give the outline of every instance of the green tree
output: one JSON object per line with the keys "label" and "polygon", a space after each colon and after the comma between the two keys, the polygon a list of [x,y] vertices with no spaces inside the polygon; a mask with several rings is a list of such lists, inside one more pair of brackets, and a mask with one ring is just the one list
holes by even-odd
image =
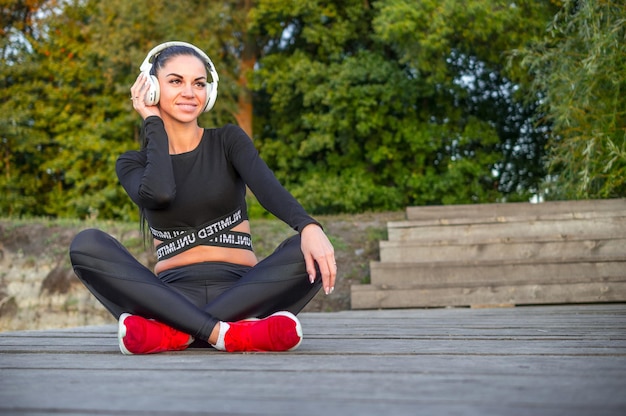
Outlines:
{"label": "green tree", "polygon": [[298,197],[316,212],[357,211],[372,209],[397,209],[410,204],[444,204],[526,199],[535,191],[543,173],[542,157],[545,134],[527,122],[534,111],[533,105],[524,106],[516,94],[515,71],[506,72],[506,52],[536,40],[556,9],[550,2],[468,1],[461,8],[455,0],[426,0],[418,2],[408,0],[279,2],[266,0],[258,2],[254,17],[257,31],[272,35],[275,39],[254,76],[259,101],[257,105],[257,136],[264,156]]}
{"label": "green tree", "polygon": [[540,122],[552,124],[552,133],[550,140],[550,174],[545,191],[545,197],[551,199],[574,199],[626,197],[626,4],[622,1],[600,0],[567,0],[550,25],[549,32],[542,41],[520,54],[534,77],[533,94],[542,96],[544,117]]}
{"label": "green tree", "polygon": [[0,130],[2,162],[0,215],[46,215],[84,218],[90,216],[124,219],[137,218],[137,211],[118,183],[114,170],[115,160],[122,151],[139,147],[140,121],[127,96],[147,51],[159,43],[170,40],[182,40],[194,43],[210,54],[221,74],[219,105],[211,112],[202,116],[206,125],[251,120],[251,107],[245,105],[246,92],[239,83],[245,79],[239,59],[242,31],[236,26],[244,23],[250,4],[244,1],[214,2],[209,8],[204,1],[190,0],[177,2],[136,0],[78,1],[12,3],[2,10],[3,31],[12,35],[2,39],[0,110]]}
{"label": "green tree", "polygon": [[6,77],[0,104],[2,123],[11,123],[4,132],[3,145],[8,161],[2,185],[7,197],[2,204],[2,213],[14,215],[38,215],[82,217],[99,215],[105,217],[127,217],[131,211],[123,192],[119,188],[114,172],[115,157],[125,149],[125,135],[132,138],[128,103],[120,101],[115,76],[107,65],[108,59],[101,59],[108,47],[115,47],[114,43],[98,44],[90,25],[96,12],[97,2],[64,2],[59,4],[48,4],[37,12],[40,17],[33,22],[34,30],[24,30],[23,38],[28,47],[23,49],[18,61],[8,67],[10,76]]}
{"label": "green tree", "polygon": [[205,126],[236,122],[253,134],[260,151],[286,186],[314,213],[396,209],[409,205],[526,199],[543,175],[542,155],[546,132],[529,124],[535,103],[524,105],[517,98],[528,79],[515,61],[505,67],[507,52],[534,42],[556,10],[550,1],[467,0],[462,8],[453,0],[306,1],[284,0],[178,1],[116,0],[16,1],[3,2],[0,78],[0,147],[2,158],[0,214],[136,219],[136,210],[122,190],[113,171],[115,158],[123,151],[138,147],[140,121],[133,111],[127,94],[147,50],[164,40],[189,40],[209,53],[220,73],[220,98],[215,110],[202,116]]}

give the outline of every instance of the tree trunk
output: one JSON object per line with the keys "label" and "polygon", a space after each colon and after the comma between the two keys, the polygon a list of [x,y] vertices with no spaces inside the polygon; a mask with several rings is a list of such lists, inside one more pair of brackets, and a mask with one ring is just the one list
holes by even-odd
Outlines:
{"label": "tree trunk", "polygon": [[253,0],[243,0],[242,5],[246,18],[241,26],[243,43],[243,47],[241,57],[239,75],[237,83],[239,87],[239,92],[237,110],[235,117],[239,126],[247,133],[249,137],[253,138],[253,112],[252,95],[248,87],[248,75],[252,72],[257,61],[257,54],[256,39],[248,34],[247,29],[248,25],[247,18],[249,12],[252,7]]}

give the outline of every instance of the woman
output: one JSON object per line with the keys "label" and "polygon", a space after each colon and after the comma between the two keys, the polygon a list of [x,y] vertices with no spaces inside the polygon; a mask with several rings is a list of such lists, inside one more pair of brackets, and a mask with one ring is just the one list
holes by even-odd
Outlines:
{"label": "woman", "polygon": [[[141,151],[129,151],[119,157],[116,168],[120,182],[130,197],[139,207],[153,237],[158,261],[153,272],[142,265],[114,238],[100,230],[90,229],[80,232],[71,243],[70,256],[76,274],[101,303],[119,320],[118,335],[120,348],[123,354],[141,354],[184,349],[191,345],[210,345],[222,351],[285,351],[295,349],[302,341],[302,329],[295,315],[310,301],[322,286],[327,295],[333,291],[336,274],[334,250],[322,228],[280,184],[259,156],[250,139],[240,128],[232,125],[211,129],[200,128],[198,116],[211,108],[216,98],[218,78],[210,58],[195,46],[182,42],[170,42],[154,47],[141,66],[142,71],[131,89],[133,107],[143,119],[144,144]],[[299,232],[279,246],[272,254],[259,263],[252,249],[245,199],[247,185],[263,206]]]}

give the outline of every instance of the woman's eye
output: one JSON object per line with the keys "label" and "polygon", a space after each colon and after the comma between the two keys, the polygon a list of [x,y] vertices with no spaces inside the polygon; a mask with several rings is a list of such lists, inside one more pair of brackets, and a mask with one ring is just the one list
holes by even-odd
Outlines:
{"label": "woman's eye", "polygon": [[180,80],[178,79],[174,79],[170,80],[170,83],[173,84],[179,84],[180,82]]}
{"label": "woman's eye", "polygon": [[206,86],[206,82],[197,82],[196,85],[197,86],[200,88],[205,88]]}

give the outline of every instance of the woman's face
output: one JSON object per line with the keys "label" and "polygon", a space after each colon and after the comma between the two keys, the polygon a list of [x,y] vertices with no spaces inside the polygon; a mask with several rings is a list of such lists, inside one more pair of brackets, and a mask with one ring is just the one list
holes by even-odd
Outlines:
{"label": "woman's face", "polygon": [[204,63],[194,55],[179,55],[171,58],[159,70],[157,74],[160,90],[159,104],[162,117],[169,117],[181,122],[193,122],[202,112],[207,101],[207,72]]}

